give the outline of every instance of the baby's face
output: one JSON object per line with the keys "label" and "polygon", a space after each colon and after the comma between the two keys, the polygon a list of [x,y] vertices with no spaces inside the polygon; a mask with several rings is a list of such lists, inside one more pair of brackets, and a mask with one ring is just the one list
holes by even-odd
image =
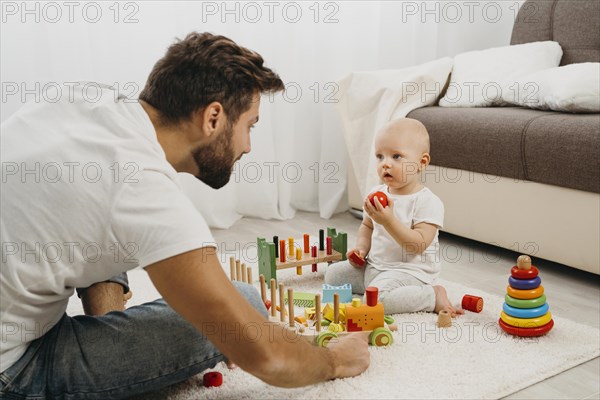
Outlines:
{"label": "baby's face", "polygon": [[375,155],[377,159],[377,172],[382,182],[387,185],[391,194],[410,194],[420,189],[419,173],[422,168],[426,167],[427,163],[423,158],[426,153],[425,145],[421,136],[409,130],[387,130],[378,135],[375,140]]}

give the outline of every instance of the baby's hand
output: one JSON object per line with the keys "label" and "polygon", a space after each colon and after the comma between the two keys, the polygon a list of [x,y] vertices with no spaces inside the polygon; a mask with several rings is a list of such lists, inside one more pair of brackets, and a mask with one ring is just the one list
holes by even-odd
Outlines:
{"label": "baby's hand", "polygon": [[393,209],[394,203],[392,198],[388,197],[388,205],[384,208],[379,201],[378,197],[374,197],[375,206],[373,206],[368,198],[364,201],[363,207],[365,211],[370,218],[377,223],[384,226],[388,224],[395,218]]}
{"label": "baby's hand", "polygon": [[349,250],[346,255],[346,256],[349,261],[351,265],[357,268],[361,268],[365,266],[366,262],[365,260],[366,254],[364,251],[356,248]]}

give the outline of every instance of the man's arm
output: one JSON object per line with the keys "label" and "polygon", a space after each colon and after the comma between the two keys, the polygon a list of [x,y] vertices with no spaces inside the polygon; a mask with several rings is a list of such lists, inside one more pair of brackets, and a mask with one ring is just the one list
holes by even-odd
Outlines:
{"label": "man's arm", "polygon": [[85,315],[96,316],[103,315],[112,311],[123,311],[125,308],[125,303],[131,296],[131,290],[127,294],[123,294],[123,287],[121,284],[113,282],[99,282],[87,288],[81,292],[81,301],[84,309]]}
{"label": "man's arm", "polygon": [[[326,348],[317,347],[284,331],[286,329],[278,324],[269,322],[249,304],[224,274],[213,247],[206,247],[169,258],[145,268],[155,286],[169,305],[199,330],[232,362],[271,385],[283,387],[297,387],[337,378],[358,375],[368,367],[369,355],[366,336],[362,334],[349,335]],[[243,333],[246,326],[260,332],[249,340]]]}

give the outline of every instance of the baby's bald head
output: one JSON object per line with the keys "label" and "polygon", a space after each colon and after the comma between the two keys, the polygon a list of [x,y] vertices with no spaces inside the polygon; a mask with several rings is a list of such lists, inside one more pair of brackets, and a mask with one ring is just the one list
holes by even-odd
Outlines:
{"label": "baby's bald head", "polygon": [[384,127],[379,135],[392,135],[398,137],[400,137],[415,146],[415,149],[422,153],[429,153],[430,149],[430,144],[429,135],[424,125],[420,121],[409,118],[402,118],[391,121]]}

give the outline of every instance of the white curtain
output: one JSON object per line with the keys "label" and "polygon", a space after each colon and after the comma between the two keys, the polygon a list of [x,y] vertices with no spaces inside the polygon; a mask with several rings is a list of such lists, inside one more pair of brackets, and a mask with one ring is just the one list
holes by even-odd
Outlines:
{"label": "white curtain", "polygon": [[346,187],[347,153],[339,121],[335,109],[337,81],[352,71],[402,68],[469,50],[508,45],[515,16],[521,1],[389,1],[205,2],[125,2],[118,2],[6,2],[2,3],[1,61],[2,73],[2,121],[6,119],[26,101],[44,100],[43,89],[50,84],[86,80],[118,85],[120,93],[134,97],[138,95],[151,68],[175,38],[182,38],[191,31],[207,31],[228,36],[238,43],[261,53],[267,64],[278,72],[286,84],[286,93],[262,98],[260,122],[252,132],[252,151],[239,162],[230,183],[216,192],[189,175],[183,176],[187,192],[212,227],[226,228],[243,216],[284,219],[293,217],[296,210],[314,211],[326,218],[347,208]]}

